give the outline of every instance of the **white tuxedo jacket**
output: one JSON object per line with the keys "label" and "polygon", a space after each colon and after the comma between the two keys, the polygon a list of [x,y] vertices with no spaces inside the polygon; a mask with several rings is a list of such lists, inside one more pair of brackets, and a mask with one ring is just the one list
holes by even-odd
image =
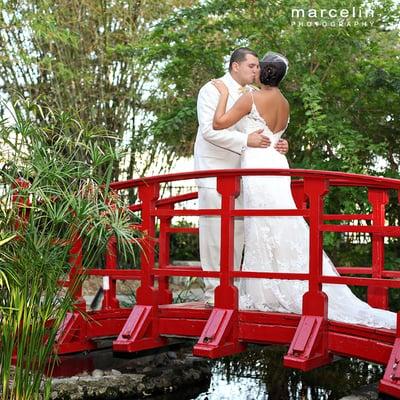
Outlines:
{"label": "white tuxedo jacket", "polygon": [[[236,168],[240,168],[240,155],[246,146],[247,142],[247,135],[244,131],[243,123],[240,121],[228,129],[218,130],[213,130],[213,119],[219,97],[219,91],[210,81],[200,89],[197,102],[197,112],[199,125],[194,148],[194,166],[195,170],[227,169]],[[229,94],[227,105],[227,109],[231,108],[241,94],[241,87],[228,72],[220,79],[228,86]],[[197,187],[216,188],[216,178],[202,178],[196,180]]]}

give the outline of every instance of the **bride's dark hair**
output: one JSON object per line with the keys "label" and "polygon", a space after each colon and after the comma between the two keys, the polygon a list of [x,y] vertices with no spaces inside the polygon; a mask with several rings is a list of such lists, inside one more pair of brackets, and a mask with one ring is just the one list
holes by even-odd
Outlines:
{"label": "bride's dark hair", "polygon": [[267,53],[264,57],[260,63],[260,82],[265,85],[273,86],[277,87],[282,80],[285,76],[288,68],[288,62],[286,58],[280,54],[276,53]]}

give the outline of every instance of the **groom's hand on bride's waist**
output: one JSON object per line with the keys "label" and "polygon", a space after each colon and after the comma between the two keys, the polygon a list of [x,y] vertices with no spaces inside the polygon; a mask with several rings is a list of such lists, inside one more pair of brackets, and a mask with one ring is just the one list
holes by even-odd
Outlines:
{"label": "groom's hand on bride's waist", "polygon": [[283,139],[280,139],[276,144],[274,147],[276,150],[282,154],[286,154],[288,152],[289,146],[287,141]]}
{"label": "groom's hand on bride's waist", "polygon": [[267,147],[271,145],[270,139],[266,136],[262,134],[263,130],[261,129],[256,131],[249,134],[247,138],[247,146],[250,147]]}

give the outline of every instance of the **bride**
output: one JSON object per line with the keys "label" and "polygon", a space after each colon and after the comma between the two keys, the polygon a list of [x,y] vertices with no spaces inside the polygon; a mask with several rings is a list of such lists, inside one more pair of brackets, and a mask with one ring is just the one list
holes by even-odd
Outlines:
{"label": "bride", "polygon": [[[218,80],[212,81],[220,93],[219,101],[214,117],[213,125],[215,130],[227,128],[243,118],[246,131],[251,132],[261,128],[271,141],[269,148],[248,148],[242,153],[241,168],[289,168],[288,162],[285,156],[274,149],[274,145],[285,131],[289,122],[289,103],[279,90],[279,84],[286,74],[288,67],[288,59],[277,53],[268,52],[260,63],[260,76],[261,90],[251,91],[241,96],[230,110],[226,112],[228,91],[224,83]],[[309,227],[302,217],[288,216],[290,217],[244,217],[245,235],[245,250],[242,270],[246,271],[283,272],[304,273],[308,272],[309,240]],[[302,297],[308,286],[306,281],[267,279],[242,279],[240,291],[240,307],[265,311],[302,314]],[[323,289],[328,297],[328,318],[332,320],[375,327],[394,329],[396,325],[396,314],[389,311],[373,308],[355,296],[346,285],[324,284]],[[291,192],[289,176],[243,176],[244,209],[296,209]],[[323,253],[323,275],[339,275],[329,257]]]}

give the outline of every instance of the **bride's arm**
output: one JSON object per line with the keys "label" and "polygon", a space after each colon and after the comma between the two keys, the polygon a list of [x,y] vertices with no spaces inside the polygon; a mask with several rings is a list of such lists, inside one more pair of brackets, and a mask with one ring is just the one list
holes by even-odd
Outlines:
{"label": "bride's arm", "polygon": [[219,99],[214,116],[213,123],[213,128],[216,130],[224,129],[228,128],[238,122],[241,118],[249,113],[251,109],[252,102],[250,93],[241,96],[236,102],[231,109],[227,113],[226,110],[227,101],[229,94],[228,89],[222,81],[218,80],[214,80],[212,83],[214,84],[220,93]]}

